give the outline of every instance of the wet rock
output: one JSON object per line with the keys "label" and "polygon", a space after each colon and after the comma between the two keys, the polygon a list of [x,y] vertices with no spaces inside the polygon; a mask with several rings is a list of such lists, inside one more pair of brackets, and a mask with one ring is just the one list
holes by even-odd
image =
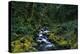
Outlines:
{"label": "wet rock", "polygon": [[53,49],[55,46],[54,44],[49,41],[47,33],[51,31],[48,31],[48,28],[44,27],[46,28],[43,28],[40,30],[39,31],[37,39],[37,41],[39,44],[38,50],[42,51],[49,50]]}

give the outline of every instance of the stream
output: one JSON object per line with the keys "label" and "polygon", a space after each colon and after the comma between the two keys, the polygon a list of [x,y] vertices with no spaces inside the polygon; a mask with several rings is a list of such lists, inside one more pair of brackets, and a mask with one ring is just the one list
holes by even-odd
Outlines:
{"label": "stream", "polygon": [[55,46],[55,45],[49,41],[47,33],[50,32],[47,27],[44,27],[40,29],[37,35],[38,36],[37,39],[38,45],[39,43],[38,50],[42,51],[51,50],[56,47]]}

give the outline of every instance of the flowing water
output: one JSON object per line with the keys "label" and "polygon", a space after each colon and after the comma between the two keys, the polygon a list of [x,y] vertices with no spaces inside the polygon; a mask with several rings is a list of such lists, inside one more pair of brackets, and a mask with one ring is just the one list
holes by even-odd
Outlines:
{"label": "flowing water", "polygon": [[37,41],[39,45],[38,49],[39,47],[39,51],[40,49],[42,51],[54,49],[52,48],[56,46],[49,41],[47,33],[50,32],[46,26],[45,28],[41,28],[39,31],[38,36],[37,34],[38,38],[37,36]]}

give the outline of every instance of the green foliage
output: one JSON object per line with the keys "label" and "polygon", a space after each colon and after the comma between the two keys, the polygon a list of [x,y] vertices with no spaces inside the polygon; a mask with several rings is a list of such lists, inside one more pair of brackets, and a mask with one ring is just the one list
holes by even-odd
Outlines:
{"label": "green foliage", "polygon": [[38,29],[45,26],[49,27],[50,32],[49,34],[49,38],[54,44],[54,42],[62,48],[66,48],[65,49],[67,48],[72,49],[77,48],[78,43],[77,42],[77,31],[78,33],[77,28],[77,6],[75,5],[71,5],[55,4],[48,4],[44,3],[46,4],[40,3],[24,2],[11,2],[11,7],[10,5],[11,11],[11,51],[14,52],[23,52],[30,51],[28,52],[33,51],[37,51],[39,50],[35,47],[32,46],[36,46],[38,45],[34,39],[32,39],[36,37],[35,34],[37,33]]}
{"label": "green foliage", "polygon": [[36,44],[31,36],[26,36],[28,37],[24,37],[18,40],[16,40],[12,42],[11,41],[11,45],[12,49],[11,47],[12,52],[15,52],[13,53],[18,52],[25,52],[30,51],[28,52],[33,51],[37,51],[37,49],[32,46],[37,46],[37,42]]}
{"label": "green foliage", "polygon": [[[78,26],[74,23],[75,21],[71,21],[67,23],[64,23],[62,25],[59,26],[58,24],[58,27],[57,26],[55,30],[53,30],[54,32],[52,32],[49,34],[50,36],[49,36],[49,39],[51,39],[52,41],[55,41],[58,45],[60,45],[61,47],[69,47],[70,49],[72,48],[72,49],[77,48],[77,46],[78,44],[77,44],[77,39],[78,37],[77,37],[77,32],[75,31],[75,28],[77,28],[77,27],[74,27],[74,26]],[[67,25],[69,25],[67,26]],[[69,26],[70,25],[70,26]],[[73,26],[73,27],[72,26]],[[66,29],[65,28],[66,28]],[[76,33],[75,33],[76,32]]]}

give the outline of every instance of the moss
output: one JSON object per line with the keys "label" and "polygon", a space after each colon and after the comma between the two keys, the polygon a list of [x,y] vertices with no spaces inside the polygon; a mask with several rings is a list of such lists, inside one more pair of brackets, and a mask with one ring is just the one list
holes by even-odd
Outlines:
{"label": "moss", "polygon": [[14,52],[18,52],[31,51],[37,51],[36,48],[32,47],[37,45],[34,41],[32,37],[33,36],[28,36],[30,37],[24,37],[19,40],[16,40],[11,43],[12,49],[11,47],[13,54]]}

